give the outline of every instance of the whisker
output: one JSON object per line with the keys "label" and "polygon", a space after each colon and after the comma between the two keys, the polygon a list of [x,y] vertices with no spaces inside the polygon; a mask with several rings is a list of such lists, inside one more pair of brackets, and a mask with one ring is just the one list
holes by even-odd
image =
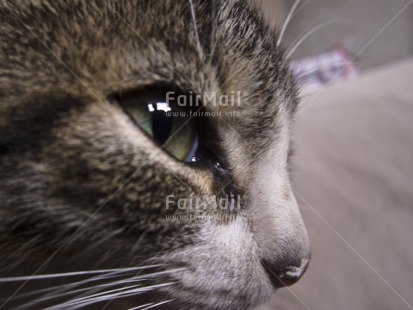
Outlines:
{"label": "whisker", "polygon": [[127,309],[129,310],[136,310],[141,309],[145,307],[150,306],[154,304],[154,302],[150,303],[149,303],[142,305],[132,308]]}
{"label": "whisker", "polygon": [[[41,297],[33,300],[28,303],[21,306],[22,307],[26,307],[31,306],[50,300],[84,292],[93,293],[100,291],[102,288],[107,287],[115,286],[124,283],[124,281],[115,281],[115,282],[97,285],[91,286],[84,288],[73,290],[68,292],[66,291],[74,287],[83,285],[85,283],[77,283],[66,285],[62,285],[50,292],[50,288],[48,293]],[[97,281],[102,279],[94,279],[93,281]],[[83,280],[79,282],[84,282]]]}
{"label": "whisker", "polygon": [[[108,287],[113,287],[113,286],[133,283],[140,282],[159,276],[172,273],[182,271],[187,269],[185,268],[179,268],[175,269],[169,270],[138,276],[134,276],[129,278],[116,281],[110,283],[106,283],[97,285],[90,287],[83,288],[68,292],[65,292],[69,289],[87,283],[84,281],[78,281],[81,283],[73,283],[68,285],[64,285],[60,286],[60,291],[63,292],[59,294],[59,288],[41,297],[31,301],[21,306],[22,308],[35,305],[43,302],[70,295],[81,293],[86,291],[89,293],[93,292],[97,292],[102,289]],[[131,288],[130,286],[125,288],[119,288],[114,290],[87,296],[85,297],[79,297],[74,300],[81,300],[84,298],[90,298],[90,296],[96,296],[114,291],[116,291]],[[102,280],[100,279],[95,279],[92,281]],[[137,285],[134,287],[138,287],[141,285]]]}
{"label": "whisker", "polygon": [[336,19],[331,21],[323,23],[313,28],[301,37],[298,41],[298,42],[293,45],[293,47],[288,50],[285,58],[288,59],[292,56],[292,55],[305,40],[314,33],[323,28],[329,25],[339,23],[345,23],[341,20]]}
{"label": "whisker", "polygon": [[[76,309],[91,304],[106,300],[111,299],[114,294],[120,296],[127,297],[128,290],[134,289],[138,289],[141,285],[135,285],[127,287],[119,288],[115,290],[111,290],[106,292],[102,292],[97,294],[92,294],[84,297],[66,301],[44,309],[60,309],[65,308]],[[121,294],[124,293],[124,295]]]}
{"label": "whisker", "polygon": [[212,24],[211,34],[210,53],[208,56],[210,57],[210,66],[212,63],[216,47],[216,32],[218,21],[218,17],[216,14],[216,1],[214,0],[212,0],[212,3],[211,8],[213,12],[213,18],[214,22]]}
{"label": "whisker", "polygon": [[[87,301],[88,302],[99,299],[100,298],[106,297],[107,298],[111,296],[119,296],[119,294],[124,293],[130,292],[134,289],[140,288],[140,285],[132,285],[130,286],[124,287],[111,290],[99,293],[93,294],[83,297],[78,298],[71,300],[70,300],[59,305],[58,306],[60,307],[64,307],[78,304],[87,305]],[[50,307],[50,309],[53,309],[57,306],[52,306],[54,307]],[[104,300],[106,299],[101,299]]]}
{"label": "whisker", "polygon": [[276,46],[279,47],[281,43],[285,32],[288,26],[297,7],[301,0],[296,0],[293,5],[281,29],[281,31],[277,41]]}
{"label": "whisker", "polygon": [[0,278],[0,283],[13,282],[23,281],[38,280],[55,278],[66,277],[78,276],[96,274],[112,272],[120,272],[120,273],[132,271],[148,269],[151,268],[162,267],[162,265],[151,265],[153,266],[135,267],[115,269],[97,270],[76,272],[60,273],[53,274],[37,275],[28,276],[12,277]]}
{"label": "whisker", "polygon": [[111,279],[109,278],[119,277],[119,275],[114,273],[112,275],[108,275],[106,274],[99,276],[94,277],[80,281],[77,281],[73,283],[59,285],[42,289],[33,291],[26,293],[20,294],[13,297],[14,300],[28,297],[34,295],[38,295],[42,293],[47,293],[51,291],[54,291],[49,294],[54,293],[63,292],[75,287],[83,285],[88,283],[97,281]]}
{"label": "whisker", "polygon": [[196,20],[195,8],[194,7],[193,0],[188,0],[190,5],[192,19],[195,33],[195,37],[197,42],[197,47],[200,58],[201,61],[203,58],[203,54],[202,47],[200,41]]}
{"label": "whisker", "polygon": [[160,302],[156,304],[152,305],[149,306],[142,309],[142,310],[146,310],[154,308],[167,303],[171,302],[173,300],[165,300],[167,301]]}
{"label": "whisker", "polygon": [[143,293],[159,288],[169,286],[177,283],[175,281],[166,283],[144,287],[139,287],[139,285],[135,285],[117,289],[95,294],[85,297],[76,299],[50,307],[49,307],[44,310],[56,310],[64,308],[77,309],[84,307],[91,304],[98,303],[104,301],[117,299],[135,295]]}

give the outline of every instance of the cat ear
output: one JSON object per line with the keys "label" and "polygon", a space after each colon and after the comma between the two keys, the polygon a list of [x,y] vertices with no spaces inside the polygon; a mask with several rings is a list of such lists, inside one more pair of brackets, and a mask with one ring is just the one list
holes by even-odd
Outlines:
{"label": "cat ear", "polygon": [[287,5],[285,0],[249,0],[259,11],[264,18],[268,25],[275,30],[280,30],[286,18],[287,13]]}

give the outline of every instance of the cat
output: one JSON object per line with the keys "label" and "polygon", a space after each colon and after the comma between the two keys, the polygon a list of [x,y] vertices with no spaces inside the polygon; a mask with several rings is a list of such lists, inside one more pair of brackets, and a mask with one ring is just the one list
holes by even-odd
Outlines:
{"label": "cat", "polygon": [[281,49],[277,47],[277,32],[266,19],[259,1],[227,0],[165,0],[161,1],[125,0],[22,0],[0,2],[0,170],[0,286],[1,308],[36,309],[122,308],[150,309],[248,309],[268,300],[274,290],[295,283],[306,270],[310,257],[308,236],[292,193],[288,175],[289,132],[298,102],[297,88],[290,74]]}

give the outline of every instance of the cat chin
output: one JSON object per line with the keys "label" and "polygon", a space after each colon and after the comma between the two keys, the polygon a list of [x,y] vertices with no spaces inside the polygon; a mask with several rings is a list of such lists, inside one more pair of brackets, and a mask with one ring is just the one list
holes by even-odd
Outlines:
{"label": "cat chin", "polygon": [[[253,290],[243,285],[241,285],[232,292],[226,291],[217,292],[217,291],[212,292],[202,291],[196,288],[187,289],[183,289],[166,290],[162,292],[164,297],[163,299],[170,301],[165,309],[202,309],[211,310],[226,309],[230,310],[243,309],[250,309],[263,304],[269,301],[271,297],[275,292],[270,283],[264,283],[265,281],[254,284],[255,289]],[[243,292],[235,293],[236,289],[244,291]],[[259,286],[263,286],[260,290]]]}

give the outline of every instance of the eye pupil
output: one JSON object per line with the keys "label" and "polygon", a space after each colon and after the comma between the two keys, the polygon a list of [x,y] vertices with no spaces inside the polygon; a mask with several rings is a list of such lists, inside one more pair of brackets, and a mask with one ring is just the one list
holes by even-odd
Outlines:
{"label": "eye pupil", "polygon": [[114,98],[123,109],[148,136],[152,138],[157,145],[172,156],[179,160],[188,162],[192,161],[199,144],[198,128],[194,119],[187,114],[175,101],[167,96],[168,91],[156,88],[138,92],[133,92]]}
{"label": "eye pupil", "polygon": [[153,108],[152,117],[152,130],[154,139],[159,145],[163,145],[167,141],[171,134],[173,126],[173,118],[167,115],[167,111],[164,109],[158,109],[158,104],[150,104]]}

